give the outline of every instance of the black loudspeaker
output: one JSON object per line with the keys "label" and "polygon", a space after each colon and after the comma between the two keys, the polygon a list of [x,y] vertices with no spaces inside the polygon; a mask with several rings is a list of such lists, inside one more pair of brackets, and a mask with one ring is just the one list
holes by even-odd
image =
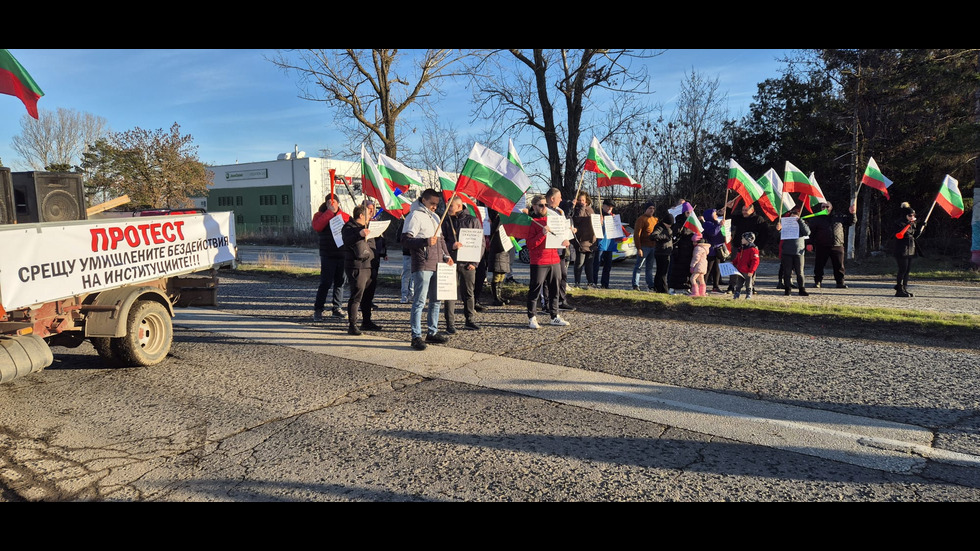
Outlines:
{"label": "black loudspeaker", "polygon": [[14,193],[12,185],[12,178],[10,169],[5,167],[0,167],[0,225],[12,224],[16,223],[16,212],[14,202]]}
{"label": "black loudspeaker", "polygon": [[58,222],[87,219],[87,211],[81,175],[72,173],[32,172],[13,172],[12,182],[15,199],[17,223]]}

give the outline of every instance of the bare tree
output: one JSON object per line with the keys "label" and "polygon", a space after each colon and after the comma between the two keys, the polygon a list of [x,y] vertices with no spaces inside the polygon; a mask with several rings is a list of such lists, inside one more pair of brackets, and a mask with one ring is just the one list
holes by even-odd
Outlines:
{"label": "bare tree", "polygon": [[430,49],[419,55],[415,50],[403,55],[398,49],[306,49],[302,50],[280,50],[270,61],[286,72],[295,72],[299,77],[300,98],[323,102],[335,111],[335,119],[348,138],[348,147],[351,154],[359,154],[360,144],[375,139],[381,143],[384,154],[397,159],[399,149],[407,135],[398,124],[402,115],[413,106],[425,111],[432,96],[439,93],[439,80],[455,76],[454,70],[458,61],[468,54],[459,50]]}
{"label": "bare tree", "polygon": [[25,114],[21,119],[21,134],[12,139],[11,148],[19,154],[24,162],[31,170],[40,171],[55,167],[61,170],[69,170],[79,165],[88,145],[94,143],[108,132],[108,125],[106,119],[89,113],[82,113],[72,109],[58,108],[56,112],[40,109],[38,120]]}
{"label": "bare tree", "polygon": [[[512,49],[504,51],[514,58],[509,62],[496,51],[486,52],[470,69],[476,103],[475,117],[493,121],[495,131],[502,135],[529,130],[533,135],[538,153],[547,163],[551,186],[561,188],[567,196],[575,191],[580,163],[579,144],[583,131],[589,128],[601,111],[589,112],[600,95],[604,101],[609,95],[645,93],[647,81],[645,69],[632,67],[633,59],[656,56],[633,50],[583,49],[529,50]],[[642,116],[645,110],[637,104],[633,108],[619,113],[621,122]]]}
{"label": "bare tree", "polygon": [[[715,175],[719,168],[716,164],[720,161],[712,155],[712,138],[721,135],[727,113],[726,94],[719,93],[719,78],[709,79],[693,70],[682,83],[678,101],[673,120],[673,131],[677,133],[676,141],[680,146],[679,165],[680,179],[680,194],[691,198],[698,197],[712,202],[721,200],[721,197],[713,197],[714,188],[724,189],[724,181],[716,181]],[[727,162],[722,168],[727,169]]]}

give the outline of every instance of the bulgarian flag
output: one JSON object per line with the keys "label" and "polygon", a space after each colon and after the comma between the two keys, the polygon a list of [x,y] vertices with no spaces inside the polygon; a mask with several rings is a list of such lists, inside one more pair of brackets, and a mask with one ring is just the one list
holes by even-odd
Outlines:
{"label": "bulgarian flag", "polygon": [[[774,169],[770,169],[763,175],[757,181],[764,191],[766,195],[766,199],[770,204],[775,206],[775,211],[778,211],[778,217],[795,207],[795,202],[789,194],[783,191],[783,183]],[[770,219],[775,221],[775,218]]]}
{"label": "bulgarian flag", "polygon": [[597,187],[606,187],[614,185],[621,185],[634,188],[639,188],[642,186],[637,183],[628,175],[623,171],[619,170],[602,148],[597,138],[593,136],[585,165],[584,170],[595,172],[597,173]]}
{"label": "bulgarian flag", "polygon": [[397,218],[401,218],[410,211],[411,204],[396,196],[393,190],[385,182],[377,166],[371,162],[364,145],[362,143],[361,165],[362,190],[364,194],[377,200],[382,208]]}
{"label": "bulgarian flag", "polygon": [[[456,181],[443,171],[437,165],[437,175],[443,195],[444,201],[448,204],[452,198],[456,187]],[[482,221],[482,217],[474,199],[463,193],[456,192],[456,197],[460,198],[464,204],[464,210],[470,214],[475,216]]]}
{"label": "bulgarian flag", "polygon": [[523,166],[521,162],[516,149],[511,138],[510,138],[509,143],[507,159],[512,163],[518,166],[523,170]]}
{"label": "bulgarian flag", "polygon": [[962,195],[958,187],[958,181],[947,174],[944,179],[942,186],[937,196],[936,201],[952,218],[959,218],[964,212],[964,204]]}
{"label": "bulgarian flag", "polygon": [[467,195],[476,200],[482,201],[485,205],[501,214],[509,215],[530,185],[531,181],[521,168],[503,156],[476,142],[456,183],[456,191]]}
{"label": "bulgarian flag", "polygon": [[860,183],[881,191],[886,199],[890,199],[887,189],[893,182],[882,174],[873,158],[869,157],[868,165]]}
{"label": "bulgarian flag", "polygon": [[785,167],[783,182],[783,191],[787,193],[799,193],[805,196],[811,196],[818,192],[822,197],[822,192],[817,191],[815,192],[809,178],[801,171],[796,167],[787,161]]}
{"label": "bulgarian flag", "polygon": [[500,222],[508,236],[518,240],[521,239],[527,239],[533,223],[532,218],[528,215],[519,210],[515,210],[508,215],[500,214]]}
{"label": "bulgarian flag", "polygon": [[381,174],[384,179],[397,196],[409,190],[411,186],[423,187],[421,181],[421,175],[416,171],[408,167],[396,160],[379,153],[379,163],[378,167]]}
{"label": "bulgarian flag", "polygon": [[684,227],[689,229],[693,232],[698,235],[703,235],[703,227],[698,218],[694,210],[690,210],[686,211],[685,216]]}
{"label": "bulgarian flag", "polygon": [[0,49],[0,93],[18,97],[24,104],[30,116],[38,120],[37,102],[44,93],[29,74],[20,64],[7,49]]}
{"label": "bulgarian flag", "polygon": [[734,190],[742,199],[746,205],[750,205],[758,201],[763,211],[770,220],[774,221],[777,216],[774,206],[770,203],[763,187],[758,184],[734,159],[730,159],[729,170],[729,175],[727,183],[727,189]]}

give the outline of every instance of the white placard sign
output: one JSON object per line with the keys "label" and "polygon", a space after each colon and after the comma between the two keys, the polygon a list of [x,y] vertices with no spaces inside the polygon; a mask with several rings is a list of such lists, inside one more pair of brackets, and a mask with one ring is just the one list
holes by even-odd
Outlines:
{"label": "white placard sign", "polygon": [[567,240],[571,239],[570,220],[558,213],[549,210],[547,218],[547,224],[551,231],[546,236],[545,248],[552,249],[561,249],[566,247],[562,243]]}
{"label": "white placard sign", "polygon": [[447,263],[438,263],[436,273],[437,282],[436,299],[440,301],[457,299],[457,282],[456,269],[455,265],[451,266]]}
{"label": "white placard sign", "polygon": [[468,228],[461,228],[459,231],[457,241],[462,246],[456,252],[458,262],[480,262],[482,255],[482,249],[484,238],[482,229]]}
{"label": "white placard sign", "polygon": [[510,238],[506,233],[504,226],[500,225],[498,228],[498,237],[500,240],[503,248],[503,252],[509,252],[513,247],[513,243]]}
{"label": "white placard sign", "polygon": [[20,224],[0,226],[0,242],[4,251],[0,255],[0,282],[2,306],[8,310],[158,279],[162,277],[190,273],[210,268],[216,264],[235,261],[237,251],[231,211],[204,214],[75,221],[58,224]]}
{"label": "white placard sign", "polygon": [[734,266],[732,262],[727,262],[718,264],[721,277],[727,277],[736,274],[741,276],[742,275]]}
{"label": "white placard sign", "polygon": [[732,228],[731,230],[732,223],[731,219],[724,219],[724,223],[723,226],[724,228],[725,242],[729,244],[732,240]]}
{"label": "white placard sign", "polygon": [[344,244],[342,234],[342,229],[345,223],[342,217],[338,214],[329,220],[329,226],[336,244],[338,248],[343,248]]}
{"label": "white placard sign", "polygon": [[390,220],[370,220],[368,226],[369,232],[368,239],[377,237],[382,236],[387,229],[390,224]]}
{"label": "white placard sign", "polygon": [[603,220],[605,232],[605,239],[611,239],[621,238],[625,236],[622,229],[621,217],[618,213],[613,215],[604,217]]}
{"label": "white placard sign", "polygon": [[597,238],[601,238],[603,235],[602,218],[600,214],[592,214],[591,218],[594,234]]}
{"label": "white placard sign", "polygon": [[487,236],[491,235],[491,226],[488,213],[487,208],[483,206],[477,206],[483,225],[483,234]]}
{"label": "white placard sign", "polygon": [[799,239],[799,226],[797,217],[783,217],[780,222],[781,227],[780,240]]}
{"label": "white placard sign", "polygon": [[682,204],[676,206],[668,209],[668,213],[670,213],[675,219],[679,218],[682,214],[684,205]]}

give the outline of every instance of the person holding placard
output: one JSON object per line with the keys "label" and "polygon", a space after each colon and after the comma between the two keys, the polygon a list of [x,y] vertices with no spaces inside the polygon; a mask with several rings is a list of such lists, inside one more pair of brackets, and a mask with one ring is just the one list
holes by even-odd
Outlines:
{"label": "person holding placard", "polygon": [[[567,245],[557,250],[560,259],[559,304],[559,309],[563,310],[572,311],[576,309],[567,301],[567,273],[570,260],[570,253]],[[561,192],[560,188],[553,187],[548,190],[546,196],[547,208],[552,212],[560,215],[566,218],[566,213],[560,206],[562,202]],[[545,300],[549,299],[545,288]],[[570,241],[570,236],[566,240]]]}
{"label": "person holding placard", "polygon": [[[483,225],[480,220],[464,211],[464,204],[461,197],[455,195],[448,205],[442,228],[450,255],[455,262],[457,278],[458,300],[463,301],[464,319],[464,328],[471,330],[480,330],[475,321],[475,292],[476,270],[484,251]],[[455,308],[456,300],[446,300],[444,305],[446,325],[446,332],[451,335],[456,333],[455,320]]]}
{"label": "person holding placard", "polygon": [[[429,188],[423,191],[420,198],[412,204],[405,232],[406,245],[410,252],[414,291],[415,294],[410,316],[411,334],[411,347],[417,350],[424,350],[428,343],[444,343],[448,340],[446,336],[438,332],[440,302],[437,298],[437,279],[435,275],[439,263],[446,263],[452,267],[453,263],[440,229],[440,221],[435,212],[440,202],[440,192]],[[422,311],[426,309],[427,301],[427,334],[423,339],[421,321]]]}
{"label": "person holding placard", "polygon": [[592,267],[596,244],[598,239],[592,228],[592,216],[594,212],[591,206],[591,199],[588,193],[584,191],[579,191],[573,210],[573,226],[577,228],[573,245],[576,252],[574,267],[574,280],[577,287],[581,287],[581,276],[584,268],[587,283],[589,287],[595,287],[594,273]]}
{"label": "person holding placard", "polygon": [[[328,291],[332,288],[332,316],[337,317],[346,317],[341,308],[343,300],[343,289],[345,281],[345,254],[342,248],[342,237],[338,238],[343,224],[349,221],[350,216],[342,211],[335,195],[331,193],[327,195],[324,202],[313,216],[312,225],[318,236],[320,260],[320,280],[314,303],[313,321],[318,322],[323,321],[323,312]],[[333,226],[339,222],[339,229]],[[334,218],[339,219],[331,223]]]}
{"label": "person holding placard", "polygon": [[[345,271],[350,287],[350,295],[347,305],[348,333],[352,335],[361,335],[361,329],[379,331],[383,328],[371,321],[373,301],[377,282],[373,265],[376,254],[376,240],[371,238],[368,226],[367,208],[362,204],[354,208],[351,218],[343,227],[343,237],[345,257]],[[361,328],[357,327],[358,311],[360,309],[362,321]]]}
{"label": "person holding placard", "polygon": [[493,306],[502,306],[508,304],[507,300],[503,298],[501,288],[507,275],[511,270],[511,262],[513,255],[513,244],[502,226],[499,213],[492,209],[488,212],[491,223],[491,231],[488,258],[488,271],[492,272],[491,287],[494,300]]}
{"label": "person holding placard", "polygon": [[[607,225],[613,216],[613,210],[614,206],[611,200],[604,198],[601,208],[603,220],[603,237],[598,240],[598,253],[593,264],[594,275],[594,279],[599,281],[602,289],[609,289],[610,274],[612,263],[612,256],[614,251],[617,250],[617,239],[609,237],[610,232],[606,231]],[[599,273],[600,265],[601,267],[601,278]]]}
{"label": "person holding placard", "polygon": [[792,288],[791,277],[795,271],[800,296],[808,296],[809,294],[804,287],[804,279],[802,274],[806,247],[805,241],[810,234],[810,229],[806,222],[800,217],[801,207],[798,205],[789,212],[789,216],[783,217],[777,224],[777,230],[781,231],[780,252],[784,291],[784,295],[789,296]]}
{"label": "person holding placard", "polygon": [[[548,225],[548,208],[544,196],[537,195],[531,200],[533,225],[529,231],[526,241],[530,259],[530,269],[529,288],[526,300],[529,327],[537,330],[540,326],[536,317],[538,298],[546,288],[547,299],[546,308],[551,317],[550,325],[561,326],[570,325],[559,314],[559,288],[561,276],[560,268],[561,260],[558,254],[558,249],[546,247],[547,236],[553,232]],[[562,246],[567,247],[569,241],[564,239]]]}

